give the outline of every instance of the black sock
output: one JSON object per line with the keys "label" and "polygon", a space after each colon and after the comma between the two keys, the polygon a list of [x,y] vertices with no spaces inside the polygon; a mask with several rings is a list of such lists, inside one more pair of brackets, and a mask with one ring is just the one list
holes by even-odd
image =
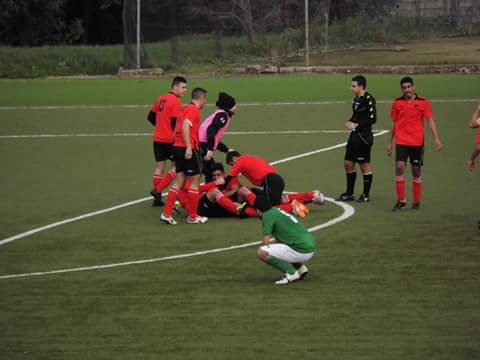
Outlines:
{"label": "black sock", "polygon": [[371,173],[369,174],[367,174],[363,175],[364,183],[364,189],[363,194],[367,196],[368,198],[373,179],[373,174]]}
{"label": "black sock", "polygon": [[303,264],[301,263],[293,263],[291,264],[297,271]]}
{"label": "black sock", "polygon": [[346,176],[347,180],[347,189],[346,193],[350,196],[353,195],[354,191],[355,184],[356,178],[356,172],[347,172]]}

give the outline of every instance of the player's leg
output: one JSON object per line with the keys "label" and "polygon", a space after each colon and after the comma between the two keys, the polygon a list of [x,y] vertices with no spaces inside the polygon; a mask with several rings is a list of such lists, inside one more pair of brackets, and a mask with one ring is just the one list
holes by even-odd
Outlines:
{"label": "player's leg", "polygon": [[412,181],[413,203],[412,208],[416,210],[420,208],[422,188],[423,184],[421,174],[421,168],[423,165],[423,161],[424,147],[422,146],[420,147],[412,147],[410,155],[410,158],[412,170]]}
{"label": "player's leg", "polygon": [[325,201],[325,197],[323,193],[322,194],[319,190],[316,190],[309,192],[292,193],[286,194],[285,192],[282,196],[282,204],[290,203],[294,200],[297,200],[305,204],[313,203],[318,205],[322,205]]}
{"label": "player's leg", "polygon": [[353,142],[350,138],[348,141],[344,158],[344,167],[346,175],[346,191],[339,196],[336,200],[339,201],[354,201],[354,191],[356,179],[355,162],[355,158],[356,158],[355,154],[356,150]]}
{"label": "player's leg", "polygon": [[194,149],[191,159],[185,161],[185,173],[190,183],[190,187],[188,191],[189,212],[187,222],[191,224],[203,224],[207,222],[208,218],[199,216],[197,211],[200,197],[199,189],[200,181],[200,177],[202,173],[202,160],[200,152]]}
{"label": "player's leg", "polygon": [[153,141],[153,147],[154,157],[156,162],[154,172],[152,178],[153,188],[150,193],[154,199],[152,206],[163,206],[161,191],[158,193],[157,188],[160,184],[162,182],[167,158],[163,151],[161,143]]}
{"label": "player's leg", "polygon": [[373,180],[373,171],[370,162],[362,162],[361,161],[360,166],[363,176],[363,191],[362,193],[357,200],[357,202],[369,202],[370,200],[370,191]]}
{"label": "player's leg", "polygon": [[207,194],[207,196],[209,200],[212,204],[217,204],[223,209],[230,215],[232,215],[236,216],[238,213],[238,207],[236,203],[222,193],[220,190],[216,189],[211,189]]}
{"label": "player's leg", "polygon": [[176,221],[174,220],[172,215],[175,203],[181,190],[184,185],[185,181],[185,176],[182,170],[176,173],[173,186],[170,189],[167,196],[167,201],[162,214],[161,215],[161,220],[168,224],[172,225],[176,225]]}
{"label": "player's leg", "polygon": [[409,152],[408,147],[400,145],[396,145],[396,169],[395,167],[396,175],[396,189],[397,199],[396,203],[391,211],[398,211],[406,207],[405,179],[404,175]]}
{"label": "player's leg", "polygon": [[275,173],[271,173],[273,174],[269,174],[265,177],[264,184],[264,191],[272,206],[279,206],[282,202],[282,197],[285,187],[285,183],[282,177]]}

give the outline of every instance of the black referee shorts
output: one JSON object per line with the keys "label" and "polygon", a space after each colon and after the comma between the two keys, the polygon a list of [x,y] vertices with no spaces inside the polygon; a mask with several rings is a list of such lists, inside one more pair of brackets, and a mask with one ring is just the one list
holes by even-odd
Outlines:
{"label": "black referee shorts", "polygon": [[414,146],[400,145],[396,145],[396,161],[400,161],[405,162],[409,159],[412,166],[423,166],[424,162],[424,146]]}
{"label": "black referee shorts", "polygon": [[371,150],[373,143],[373,134],[363,134],[352,132],[348,140],[344,159],[348,161],[356,162],[361,163],[369,163],[371,160]]}
{"label": "black referee shorts", "polygon": [[187,176],[191,176],[200,175],[202,172],[202,162],[201,155],[198,150],[193,150],[191,159],[185,159],[186,148],[182,147],[173,147],[173,156],[175,163],[177,173],[183,172]]}
{"label": "black referee shorts", "polygon": [[266,196],[269,200],[272,206],[276,206],[281,204],[282,197],[285,187],[285,183],[282,177],[275,173],[271,173],[266,176],[263,183],[263,191]]}
{"label": "black referee shorts", "polygon": [[160,142],[154,141],[153,144],[154,155],[155,159],[157,162],[169,160],[173,160],[173,154],[172,150],[173,148],[173,144],[171,143]]}

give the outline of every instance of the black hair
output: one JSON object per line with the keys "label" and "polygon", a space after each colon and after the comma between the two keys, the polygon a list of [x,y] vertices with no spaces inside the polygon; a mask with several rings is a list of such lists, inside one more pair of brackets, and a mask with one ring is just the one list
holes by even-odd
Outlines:
{"label": "black hair", "polygon": [[229,152],[228,152],[226,156],[226,160],[227,164],[230,164],[233,158],[235,157],[239,157],[242,155],[237,151],[231,151]]}
{"label": "black hair", "polygon": [[192,90],[192,96],[191,94],[192,100],[198,100],[200,97],[205,96],[208,94],[207,90],[203,88],[197,87]]}
{"label": "black hair", "polygon": [[217,171],[225,172],[223,164],[219,162],[216,162],[210,166],[210,173]]}
{"label": "black hair", "polygon": [[187,81],[184,77],[180,76],[176,76],[172,81],[171,89],[172,88],[175,86],[180,84],[181,83],[185,83],[186,85]]}
{"label": "black hair", "polygon": [[360,86],[364,88],[365,90],[367,87],[367,80],[365,76],[361,75],[358,75],[354,77],[353,76],[352,81],[353,81],[357,82],[358,86]]}
{"label": "black hair", "polygon": [[400,82],[400,85],[403,86],[403,84],[408,83],[410,83],[413,87],[414,83],[413,78],[409,76],[406,76],[402,78]]}
{"label": "black hair", "polygon": [[271,203],[265,195],[257,195],[254,202],[253,207],[263,213],[271,209],[272,207]]}
{"label": "black hair", "polygon": [[218,98],[216,102],[216,106],[219,108],[223,108],[224,109],[229,110],[235,106],[236,105],[236,101],[233,97],[226,93],[222,92],[220,92],[218,96]]}

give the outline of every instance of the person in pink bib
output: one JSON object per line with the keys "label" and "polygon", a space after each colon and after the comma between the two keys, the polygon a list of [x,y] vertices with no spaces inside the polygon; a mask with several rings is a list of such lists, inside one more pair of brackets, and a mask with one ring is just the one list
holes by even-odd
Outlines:
{"label": "person in pink bib", "polygon": [[226,93],[220,92],[216,103],[217,109],[209,116],[204,120],[200,128],[199,134],[200,146],[204,164],[202,164],[206,182],[211,182],[211,173],[210,168],[215,162],[213,155],[216,150],[226,153],[232,150],[224,143],[222,141],[223,136],[230,125],[236,109],[236,102],[234,98]]}

